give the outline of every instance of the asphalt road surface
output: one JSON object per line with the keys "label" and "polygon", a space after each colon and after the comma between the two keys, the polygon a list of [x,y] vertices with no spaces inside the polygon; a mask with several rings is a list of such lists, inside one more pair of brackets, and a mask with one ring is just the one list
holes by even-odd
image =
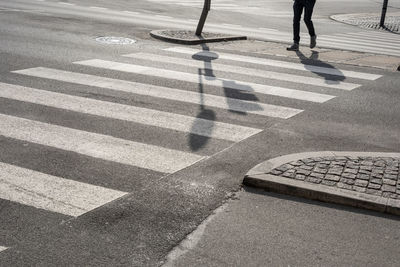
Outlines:
{"label": "asphalt road surface", "polygon": [[[400,80],[397,73],[319,62],[317,68],[310,66],[307,60],[293,60],[251,53],[217,50],[211,45],[184,47],[152,40],[148,34],[151,29],[196,25],[187,18],[196,17],[201,8],[144,1],[72,1],[66,2],[17,0],[0,2],[0,266],[56,265],[109,266],[119,265],[150,266],[162,264],[168,252],[240,187],[244,174],[256,164],[270,158],[291,153],[320,150],[375,151],[399,151],[399,96]],[[220,16],[210,17],[210,23],[238,24],[243,22],[242,13],[221,9]],[[290,31],[289,14],[271,18],[268,28]],[[125,36],[137,42],[126,45],[115,45],[98,42],[96,37]],[[267,19],[259,15],[248,13],[251,19],[245,21],[245,27],[254,27]],[[271,10],[292,4],[288,1],[271,1]],[[330,3],[319,1],[328,11],[320,11],[321,19],[327,19]],[[328,31],[353,30],[350,26],[338,24]],[[346,11],[360,10],[361,1],[353,3]],[[376,1],[368,1],[365,11],[376,8]],[[236,29],[226,24],[226,29]]]}

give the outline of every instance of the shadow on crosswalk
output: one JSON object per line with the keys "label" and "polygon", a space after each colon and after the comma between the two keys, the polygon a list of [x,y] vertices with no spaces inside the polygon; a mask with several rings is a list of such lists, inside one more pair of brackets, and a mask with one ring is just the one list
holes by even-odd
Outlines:
{"label": "shadow on crosswalk", "polygon": [[[211,121],[216,121],[216,115],[214,111],[206,108],[204,101],[204,86],[203,79],[208,80],[218,80],[214,72],[211,61],[219,58],[218,54],[210,51],[209,47],[205,44],[202,44],[202,51],[193,55],[192,58],[204,62],[204,68],[199,68],[198,71],[200,102],[199,111],[193,124],[192,129],[198,128],[203,121],[197,119],[205,119]],[[247,115],[247,111],[239,111],[234,109],[237,98],[238,99],[249,101],[258,101],[259,99],[253,94],[248,92],[254,91],[250,86],[241,84],[242,90],[233,90],[236,86],[237,82],[232,80],[220,79],[222,81],[222,85],[228,106],[228,111],[234,113],[242,115]],[[191,133],[189,139],[189,144],[193,152],[196,151],[204,147],[210,138],[213,128],[210,126],[208,136],[199,136]],[[245,106],[249,111],[262,110],[261,106],[254,102]],[[206,57],[201,53],[206,51],[212,54]]]}
{"label": "shadow on crosswalk", "polygon": [[[345,76],[340,70],[336,68],[332,65],[323,61],[319,60],[319,52],[314,50],[313,50],[311,55],[310,56],[310,57],[305,56],[301,51],[296,51],[296,53],[299,58],[306,69],[312,72],[325,79],[325,83],[328,84],[339,84],[340,82],[345,80]],[[315,65],[321,67],[334,69],[338,71],[337,75],[335,75],[324,73],[314,71],[313,68],[309,68],[309,66],[312,66]],[[309,65],[311,61],[314,65],[310,65]]]}

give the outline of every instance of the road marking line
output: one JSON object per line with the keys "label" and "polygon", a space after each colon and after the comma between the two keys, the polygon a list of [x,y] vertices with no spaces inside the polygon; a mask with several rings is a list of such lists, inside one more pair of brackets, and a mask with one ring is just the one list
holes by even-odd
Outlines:
{"label": "road marking line", "polygon": [[70,216],[76,217],[125,195],[128,193],[102,187],[50,175],[27,169],[7,164],[0,162],[0,197],[4,199],[25,205]]}
{"label": "road marking line", "polygon": [[338,44],[342,49],[353,50],[353,51],[366,52],[373,53],[375,54],[379,52],[380,53],[384,53],[384,54],[400,56],[400,51],[392,49],[387,49],[376,47],[369,45],[362,45],[362,43],[354,44],[348,44],[343,42],[339,40],[335,41],[337,39],[328,40],[330,41],[321,39],[318,43],[323,46],[330,47],[334,47],[338,48]]}
{"label": "road marking line", "polygon": [[[393,46],[393,44],[400,44],[400,38],[399,38],[395,40],[387,39],[386,37],[364,36],[357,35],[343,34],[337,34],[333,35],[334,38],[338,37],[344,40],[350,40],[357,41],[362,42],[360,43],[367,42],[373,44],[378,44],[389,47],[390,48],[396,49],[398,47]],[[323,37],[331,37],[328,35],[323,35]]]}
{"label": "road marking line", "polygon": [[240,27],[240,28],[244,26],[240,25],[232,24],[222,23],[224,24],[220,24],[228,27],[236,27],[234,28]]}
{"label": "road marking line", "polygon": [[259,30],[268,31],[279,32],[279,30],[271,28],[258,28]]}
{"label": "road marking line", "polygon": [[165,173],[172,173],[194,164],[204,158],[204,157],[189,153],[131,141],[100,134],[68,128],[11,116],[4,115],[0,114],[0,135],[7,137],[56,148],[110,161],[139,167]]}
{"label": "road marking line", "polygon": [[9,248],[7,247],[0,246],[0,254],[3,250],[4,251]]}
{"label": "road marking line", "polygon": [[351,45],[355,45],[363,47],[374,47],[391,50],[396,51],[396,50],[400,52],[400,47],[398,48],[397,48],[392,45],[388,44],[388,42],[384,40],[382,41],[371,41],[369,40],[356,38],[348,36],[347,37],[335,35],[333,36],[318,36],[318,40],[331,41],[337,43],[343,43]]}
{"label": "road marking line", "polygon": [[57,2],[60,4],[65,5],[74,6],[77,4],[73,3],[63,2]]}
{"label": "road marking line", "polygon": [[125,13],[135,15],[141,14],[139,12],[127,11],[122,11]]}
{"label": "road marking line", "polygon": [[386,33],[372,32],[367,32],[369,33],[363,32],[357,32],[355,33],[349,33],[346,35],[354,36],[358,36],[368,38],[377,38],[381,40],[383,39],[395,41],[399,41],[400,40],[400,36],[393,34]]}
{"label": "road marking line", "polygon": [[[122,120],[184,132],[225,140],[236,142],[243,140],[263,130],[252,128],[219,122],[177,114],[142,108],[86,98],[30,88],[15,85],[0,83],[0,97],[42,105],[67,110],[116,119]],[[172,96],[176,98],[181,96]]]}
{"label": "road marking line", "polygon": [[167,19],[173,19],[173,17],[162,15],[155,15],[155,17],[157,17]]}
{"label": "road marking line", "polygon": [[[211,70],[215,70],[260,77],[277,80],[293,82],[324,87],[346,90],[351,90],[361,86],[360,84],[347,83],[340,81],[302,76],[256,69],[215,63],[210,63],[210,61],[190,60],[146,53],[134,53],[123,56],[138,59],[148,60],[156,62],[170,63],[201,68]],[[334,96],[327,96],[328,100],[334,98]]]}
{"label": "road marking line", "polygon": [[[311,92],[266,85],[239,81],[227,79],[223,79],[210,76],[201,76],[205,78],[201,82],[202,84],[238,90],[254,92],[300,100],[322,103],[333,98],[331,96]],[[195,83],[199,82],[199,74],[194,74],[162,69],[130,64],[116,62],[97,59],[89,60],[74,62],[76,64],[100,68],[125,72],[146,75]]]}
{"label": "road marking line", "polygon": [[107,10],[109,9],[104,7],[90,6],[91,9],[105,10]]}
{"label": "road marking line", "polygon": [[204,51],[200,50],[183,47],[171,47],[171,48],[162,49],[171,52],[181,53],[193,55],[196,54],[200,56],[207,56],[205,57],[215,58],[215,53],[217,53],[219,59],[224,59],[257,64],[277,67],[291,69],[334,75],[339,76],[370,80],[375,80],[383,76],[379,75],[366,73],[350,71],[332,68],[320,67],[321,66],[308,65],[297,63],[273,60],[265,58],[261,58],[238,55],[225,53]]}
{"label": "road marking line", "polygon": [[73,83],[99,87],[114,90],[122,91],[137,94],[191,103],[225,109],[246,113],[256,114],[266,116],[286,119],[301,113],[303,110],[249,101],[206,94],[202,94],[188,91],[173,89],[169,88],[114,79],[70,72],[52,69],[42,68],[34,68],[24,70],[14,71],[14,73],[37,77]]}

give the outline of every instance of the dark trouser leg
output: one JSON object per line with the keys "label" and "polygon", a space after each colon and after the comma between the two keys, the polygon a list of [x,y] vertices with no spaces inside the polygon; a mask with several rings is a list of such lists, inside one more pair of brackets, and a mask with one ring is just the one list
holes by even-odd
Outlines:
{"label": "dark trouser leg", "polygon": [[294,43],[299,43],[300,39],[300,22],[303,9],[304,5],[299,0],[295,0],[293,6],[294,15],[293,18],[293,32],[294,38],[293,36]]}
{"label": "dark trouser leg", "polygon": [[315,36],[315,32],[312,20],[311,18],[312,18],[313,9],[316,1],[314,0],[305,0],[305,4],[304,7],[305,11],[304,16],[304,21],[308,29],[309,35],[311,36]]}

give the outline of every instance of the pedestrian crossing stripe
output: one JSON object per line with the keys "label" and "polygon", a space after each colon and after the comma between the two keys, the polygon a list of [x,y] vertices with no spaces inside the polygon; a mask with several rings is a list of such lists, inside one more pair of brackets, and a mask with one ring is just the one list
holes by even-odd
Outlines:
{"label": "pedestrian crossing stripe", "polygon": [[400,56],[400,51],[393,49],[387,49],[379,47],[369,45],[364,43],[364,40],[360,39],[359,42],[352,44],[347,43],[339,39],[340,38],[328,37],[330,38],[325,40],[321,38],[319,38],[318,44],[324,47],[331,48],[339,49],[343,50],[347,50],[363,52],[375,54],[382,54],[394,56]]}
{"label": "pedestrian crossing stripe", "polygon": [[[201,84],[238,90],[254,92],[264,94],[277,96],[306,101],[321,103],[325,102],[333,98],[333,96],[311,92],[274,86],[270,86],[266,85],[220,78],[204,75],[205,79],[201,81]],[[122,63],[97,59],[89,60],[74,62],[76,64],[106,69],[138,74],[154,76],[161,78],[172,79],[195,83],[199,83],[199,75],[188,73],[169,70],[149,67],[138,65]]]}
{"label": "pedestrian crossing stripe", "polygon": [[[329,68],[312,65],[282,61],[274,60],[271,59],[254,57],[218,52],[218,58],[221,59],[243,62],[256,64],[296,70],[318,73],[338,76],[345,77],[361,79],[370,80],[375,80],[381,77],[382,75],[373,74],[351,71],[333,68]],[[208,51],[189,48],[183,47],[171,47],[163,49],[165,51],[194,55],[212,58],[216,58],[215,52]]]}
{"label": "pedestrian crossing stripe", "polygon": [[251,136],[260,132],[262,130],[253,128],[230,124],[182,115],[126,105],[92,99],[31,88],[8,84],[0,83],[0,97],[52,107],[77,112],[138,123],[148,125],[199,135],[208,137],[236,142],[246,139]]}
{"label": "pedestrian crossing stripe", "polygon": [[148,60],[156,62],[170,63],[212,70],[223,71],[232,73],[243,74],[277,80],[300,83],[310,85],[346,90],[351,90],[360,87],[360,84],[349,83],[335,80],[329,78],[325,79],[303,76],[269,71],[251,68],[247,68],[216,63],[205,60],[204,61],[198,60],[189,60],[165,56],[146,53],[134,53],[123,56],[136,59]]}
{"label": "pedestrian crossing stripe", "polygon": [[164,173],[172,173],[187,167],[207,157],[205,157],[189,153],[131,141],[100,134],[83,131],[31,120],[0,114],[0,135],[7,137],[51,147],[109,161],[125,164]]}
{"label": "pedestrian crossing stripe", "polygon": [[[391,43],[388,43],[387,40],[384,40],[381,38],[378,40],[362,38],[362,41],[364,45],[369,45],[367,46],[375,47],[388,48],[392,50],[399,50],[400,52],[400,39],[397,47],[393,45],[395,41],[391,41]],[[360,39],[353,36],[346,35],[342,34],[338,34],[334,36],[336,36],[340,37],[340,42],[344,42],[352,44],[360,43]],[[329,40],[330,38],[322,36],[318,37],[319,40]]]}
{"label": "pedestrian crossing stripe", "polygon": [[[127,193],[84,183],[50,175],[0,162],[0,194],[1,198],[25,205],[70,216],[76,217],[116,199],[128,194]],[[0,247],[0,251],[4,248]]]}
{"label": "pedestrian crossing stripe", "polygon": [[388,43],[387,41],[390,41],[396,43],[400,43],[400,36],[398,35],[388,33],[372,32],[357,32],[353,33],[349,33],[337,34],[334,35],[344,36],[348,36],[350,35],[356,37],[364,39],[362,40],[369,39],[376,39],[383,42]]}
{"label": "pedestrian crossing stripe", "polygon": [[320,36],[319,35],[318,40],[318,41],[323,43],[342,44],[343,46],[348,48],[353,47],[361,46],[364,49],[369,49],[374,52],[373,48],[376,51],[389,52],[395,52],[399,53],[400,49],[391,45],[386,45],[389,43],[386,41],[383,43],[376,43],[370,41],[370,40],[363,38],[355,38],[354,36],[340,37],[339,36],[333,41],[332,42],[332,37]]}
{"label": "pedestrian crossing stripe", "polygon": [[97,87],[114,90],[149,96],[177,101],[200,104],[207,106],[221,108],[241,112],[254,114],[271,117],[286,119],[290,118],[302,112],[303,110],[292,108],[255,102],[217,96],[186,91],[151,85],[96,76],[92,75],[76,73],[53,69],[39,67],[24,70],[12,71],[16,73],[36,77],[78,84]]}

